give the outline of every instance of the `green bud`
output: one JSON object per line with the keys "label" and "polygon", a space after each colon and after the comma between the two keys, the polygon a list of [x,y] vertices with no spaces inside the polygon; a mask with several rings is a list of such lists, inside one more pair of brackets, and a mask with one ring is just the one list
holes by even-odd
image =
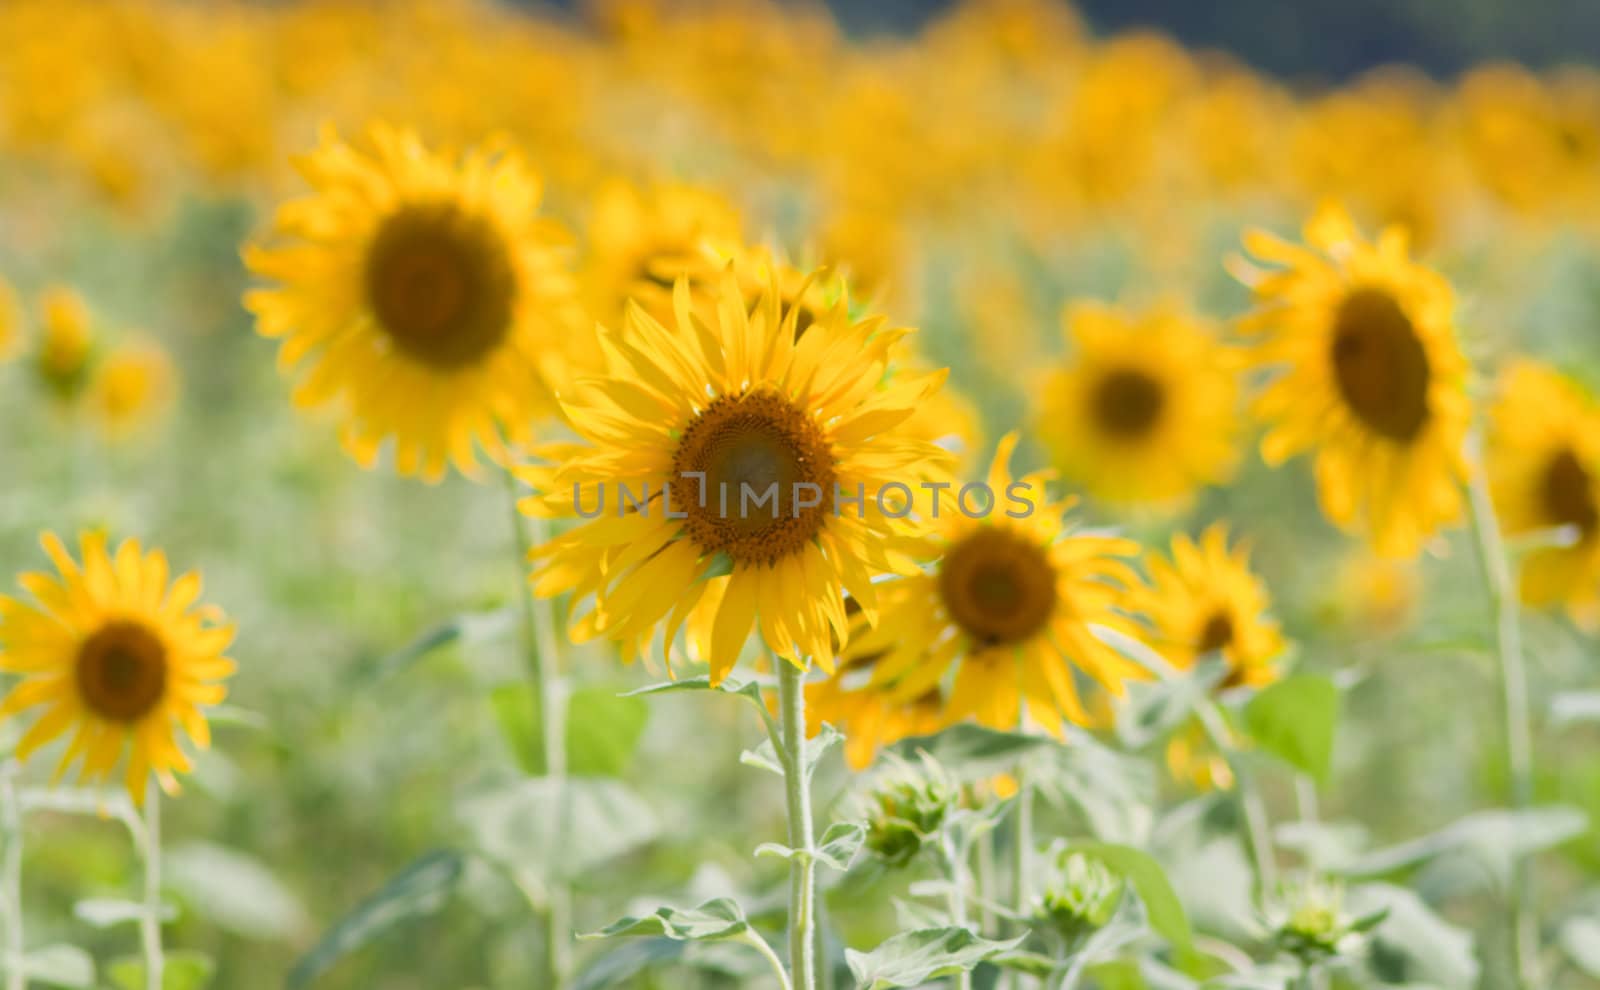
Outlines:
{"label": "green bud", "polygon": [[928,841],[937,836],[959,801],[960,788],[937,763],[926,756],[920,766],[893,758],[889,770],[865,797],[867,826],[865,846],[869,853],[891,867],[902,867],[914,859]]}
{"label": "green bud", "polygon": [[1103,927],[1110,921],[1121,901],[1125,885],[1123,879],[1095,858],[1061,849],[1056,852],[1049,863],[1042,892],[1036,899],[1036,915],[1069,941],[1074,941]]}

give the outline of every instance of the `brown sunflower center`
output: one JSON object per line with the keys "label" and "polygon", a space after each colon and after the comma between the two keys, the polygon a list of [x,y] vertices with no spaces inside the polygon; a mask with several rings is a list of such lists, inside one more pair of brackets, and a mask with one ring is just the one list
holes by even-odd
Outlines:
{"label": "brown sunflower center", "polygon": [[1570,448],[1564,448],[1549,461],[1544,473],[1542,495],[1544,510],[1556,524],[1576,526],[1586,538],[1600,525],[1600,508],[1595,503],[1593,491],[1594,479]]}
{"label": "brown sunflower center", "polygon": [[1197,644],[1196,651],[1203,654],[1223,649],[1230,645],[1234,637],[1235,631],[1232,617],[1226,611],[1219,611],[1209,617],[1202,629]]}
{"label": "brown sunflower center", "polygon": [[1143,437],[1156,426],[1167,402],[1163,385],[1150,375],[1135,369],[1117,369],[1106,375],[1097,383],[1090,396],[1091,414],[1103,433],[1118,439],[1133,440]]}
{"label": "brown sunflower center", "polygon": [[472,364],[499,345],[512,327],[516,284],[512,260],[502,236],[489,222],[448,203],[405,206],[382,222],[367,252],[365,263],[365,292],[380,327],[402,352],[427,365],[450,370]]}
{"label": "brown sunflower center", "polygon": [[938,572],[938,587],[942,601],[955,623],[985,647],[1023,642],[1036,634],[1047,624],[1057,604],[1056,577],[1045,548],[1003,527],[984,526],[954,545],[945,553]]}
{"label": "brown sunflower center", "polygon": [[1428,419],[1429,364],[1424,346],[1410,319],[1389,291],[1362,287],[1349,293],[1338,307],[1333,328],[1332,359],[1337,388],[1346,405],[1365,426],[1386,439],[1405,444],[1414,440]]}
{"label": "brown sunflower center", "polygon": [[81,700],[88,709],[105,719],[133,723],[150,712],[164,696],[167,678],[167,651],[161,640],[145,626],[135,622],[119,620],[104,625],[80,645],[75,664],[76,683]]}
{"label": "brown sunflower center", "polygon": [[684,511],[688,536],[707,553],[725,552],[737,563],[772,563],[802,549],[822,527],[834,503],[835,475],[831,448],[814,419],[778,392],[764,390],[720,397],[707,406],[684,431],[674,455],[674,511]]}

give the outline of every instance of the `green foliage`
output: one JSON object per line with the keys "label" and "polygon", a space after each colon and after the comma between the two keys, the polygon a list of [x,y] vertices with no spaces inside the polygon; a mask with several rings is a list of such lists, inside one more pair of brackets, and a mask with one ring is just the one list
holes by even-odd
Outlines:
{"label": "green foliage", "polygon": [[658,908],[654,913],[643,917],[625,917],[598,931],[579,936],[588,939],[633,936],[657,936],[679,941],[698,941],[731,938],[744,934],[750,927],[738,903],[726,898],[718,898],[701,904],[693,909]]}
{"label": "green foliage", "polygon": [[1068,854],[1078,853],[1101,863],[1111,872],[1123,878],[1131,885],[1143,904],[1151,927],[1179,949],[1187,949],[1191,944],[1193,935],[1188,918],[1161,865],[1147,853],[1127,846],[1099,842],[1074,844],[1067,847]]}
{"label": "green foliage", "polygon": [[[187,951],[170,951],[165,954],[161,977],[162,990],[204,990],[211,986],[215,968],[214,962],[203,954]],[[116,990],[147,990],[145,960],[136,956],[113,961],[106,969],[107,975]]]}
{"label": "green foliage", "polygon": [[478,851],[522,880],[536,884],[581,879],[591,869],[608,862],[653,839],[659,831],[655,814],[632,789],[612,779],[571,777],[563,781],[552,778],[523,778],[463,800],[458,812]]}
{"label": "green foliage", "polygon": [[1251,736],[1260,746],[1322,783],[1326,783],[1331,766],[1335,733],[1340,707],[1340,692],[1330,679],[1314,675],[1295,675],[1264,688],[1245,707],[1245,725]]}
{"label": "green foliage", "polygon": [[847,950],[846,957],[851,972],[862,990],[888,990],[901,987],[915,987],[939,977],[970,971],[983,962],[1015,949],[1024,940],[1020,937],[1006,941],[993,941],[983,938],[964,928],[951,927],[907,932],[892,937],[868,953]]}
{"label": "green foliage", "polygon": [[566,701],[566,749],[569,771],[576,775],[621,776],[629,765],[649,718],[649,705],[643,698],[622,696],[612,687],[592,686],[576,690]]}

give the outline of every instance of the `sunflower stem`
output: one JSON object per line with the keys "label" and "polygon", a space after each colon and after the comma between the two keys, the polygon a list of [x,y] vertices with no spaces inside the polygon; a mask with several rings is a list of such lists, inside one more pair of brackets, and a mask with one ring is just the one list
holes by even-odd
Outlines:
{"label": "sunflower stem", "polygon": [[147,784],[144,829],[144,889],[143,908],[139,923],[145,966],[145,982],[147,990],[162,990],[164,979],[164,955],[161,930],[162,918],[161,885],[162,868],[161,855],[161,792],[153,776]]}
{"label": "sunflower stem", "polygon": [[780,711],[784,742],[780,758],[784,770],[789,844],[794,853],[790,866],[789,947],[793,990],[815,990],[815,944],[812,934],[815,899],[815,853],[811,805],[805,755],[807,746],[802,673],[794,664],[781,658],[773,658],[778,674]]}
{"label": "sunflower stem", "polygon": [[[1470,479],[1468,489],[1471,519],[1486,593],[1495,617],[1497,646],[1505,715],[1506,743],[1511,780],[1512,807],[1523,810],[1533,803],[1533,752],[1526,669],[1521,642],[1520,607],[1513,573],[1483,471],[1481,453],[1476,442],[1469,458]],[[1527,988],[1539,986],[1537,921],[1531,909],[1533,878],[1526,858],[1515,862],[1508,917],[1511,924],[1511,946],[1517,986]]]}
{"label": "sunflower stem", "polygon": [[[969,928],[966,898],[967,871],[965,863],[966,849],[959,849],[948,834],[941,838],[940,849],[948,885],[947,899],[952,927]],[[971,970],[964,970],[956,975],[956,990],[972,990]]]}
{"label": "sunflower stem", "polygon": [[[1019,762],[1015,771],[1017,795],[1016,824],[1013,851],[1013,890],[1014,908],[1019,917],[1028,917],[1031,893],[1029,882],[1031,871],[1033,800],[1032,789],[1023,763]],[[1025,985],[1023,973],[1012,971],[1009,982],[1011,990],[1019,990]]]}
{"label": "sunflower stem", "polygon": [[6,958],[6,990],[26,990],[26,979],[23,964],[25,947],[22,909],[21,880],[23,843],[22,818],[14,777],[16,766],[13,762],[0,770],[0,814],[4,818],[5,840],[3,876]]}
{"label": "sunflower stem", "polygon": [[[554,810],[560,829],[565,829],[567,816],[564,712],[558,684],[556,664],[559,654],[552,603],[535,595],[525,573],[530,551],[549,539],[544,519],[524,517],[519,508],[519,492],[514,474],[508,469],[504,474],[510,507],[522,617],[522,651],[527,668],[534,719],[542,740],[532,768],[556,783],[557,802]],[[568,970],[571,932],[571,892],[564,883],[552,882],[545,891],[543,918],[545,931],[544,986],[560,987]]]}

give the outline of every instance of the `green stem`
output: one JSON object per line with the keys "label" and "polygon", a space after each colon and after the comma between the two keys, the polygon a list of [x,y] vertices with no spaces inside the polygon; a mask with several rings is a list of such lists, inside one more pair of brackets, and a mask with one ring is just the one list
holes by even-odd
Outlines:
{"label": "green stem", "polygon": [[752,929],[746,929],[737,939],[756,950],[769,964],[778,979],[780,987],[784,990],[793,990],[788,975],[781,960],[762,936],[757,933]]}
{"label": "green stem", "polygon": [[143,850],[144,856],[144,903],[139,925],[144,958],[147,990],[162,990],[164,979],[164,957],[161,928],[162,921],[161,880],[161,793],[153,777],[148,784],[145,813]]}
{"label": "green stem", "polygon": [[784,769],[789,844],[792,850],[789,914],[789,948],[793,990],[815,990],[813,925],[815,897],[815,855],[811,806],[805,759],[806,735],[802,673],[795,665],[781,658],[773,658],[778,674],[780,710],[784,744],[779,754]]}
{"label": "green stem", "polygon": [[1224,755],[1235,776],[1235,788],[1245,820],[1247,837],[1257,872],[1259,895],[1263,902],[1278,889],[1277,863],[1266,809],[1252,774],[1240,757],[1214,700],[1207,698],[1197,704],[1195,711],[1213,746]]}
{"label": "green stem", "polygon": [[[1505,719],[1507,752],[1511,778],[1512,807],[1523,810],[1533,804],[1533,753],[1527,675],[1521,640],[1520,611],[1516,584],[1489,493],[1478,450],[1470,458],[1471,477],[1468,492],[1472,523],[1487,595],[1494,614]],[[1531,908],[1533,879],[1526,859],[1516,861],[1508,915],[1511,924],[1513,962],[1518,985],[1525,988],[1540,986],[1538,970],[1537,923]]]}
{"label": "green stem", "polygon": [[[965,867],[965,851],[959,849],[947,834],[941,838],[940,847],[947,883],[947,900],[952,926],[962,928],[969,927],[966,898],[967,871]],[[956,990],[972,990],[972,979],[970,970],[963,970],[956,977]]]}
{"label": "green stem", "polygon": [[1000,899],[995,889],[996,879],[996,870],[994,840],[997,832],[992,830],[979,838],[977,845],[977,884],[979,892],[980,923],[983,931],[992,932],[997,931],[997,917],[993,904]]}
{"label": "green stem", "polygon": [[[530,550],[549,539],[544,518],[525,518],[518,508],[519,493],[515,476],[508,470],[504,472],[510,507],[522,617],[522,649],[531,690],[533,717],[542,737],[534,769],[557,784],[558,799],[555,811],[562,831],[567,827],[564,779],[566,775],[564,709],[557,682],[559,650],[551,601],[534,595],[526,573]],[[545,891],[543,916],[545,941],[545,986],[560,987],[569,968],[572,904],[570,891],[564,883],[552,882]]]}
{"label": "green stem", "polygon": [[6,835],[3,874],[3,893],[6,933],[6,990],[26,990],[26,978],[23,967],[25,948],[22,910],[21,881],[23,842],[22,817],[14,779],[15,763],[0,770],[0,798]]}
{"label": "green stem", "polygon": [[[1033,803],[1033,792],[1023,764],[1019,762],[1015,771],[1016,784],[1018,789],[1013,854],[1013,907],[1019,917],[1027,917],[1031,908],[1031,892],[1030,885],[1033,838],[1032,833]],[[1024,984],[1024,975],[1018,972],[1012,972],[1009,983],[1012,990],[1019,990]]]}

